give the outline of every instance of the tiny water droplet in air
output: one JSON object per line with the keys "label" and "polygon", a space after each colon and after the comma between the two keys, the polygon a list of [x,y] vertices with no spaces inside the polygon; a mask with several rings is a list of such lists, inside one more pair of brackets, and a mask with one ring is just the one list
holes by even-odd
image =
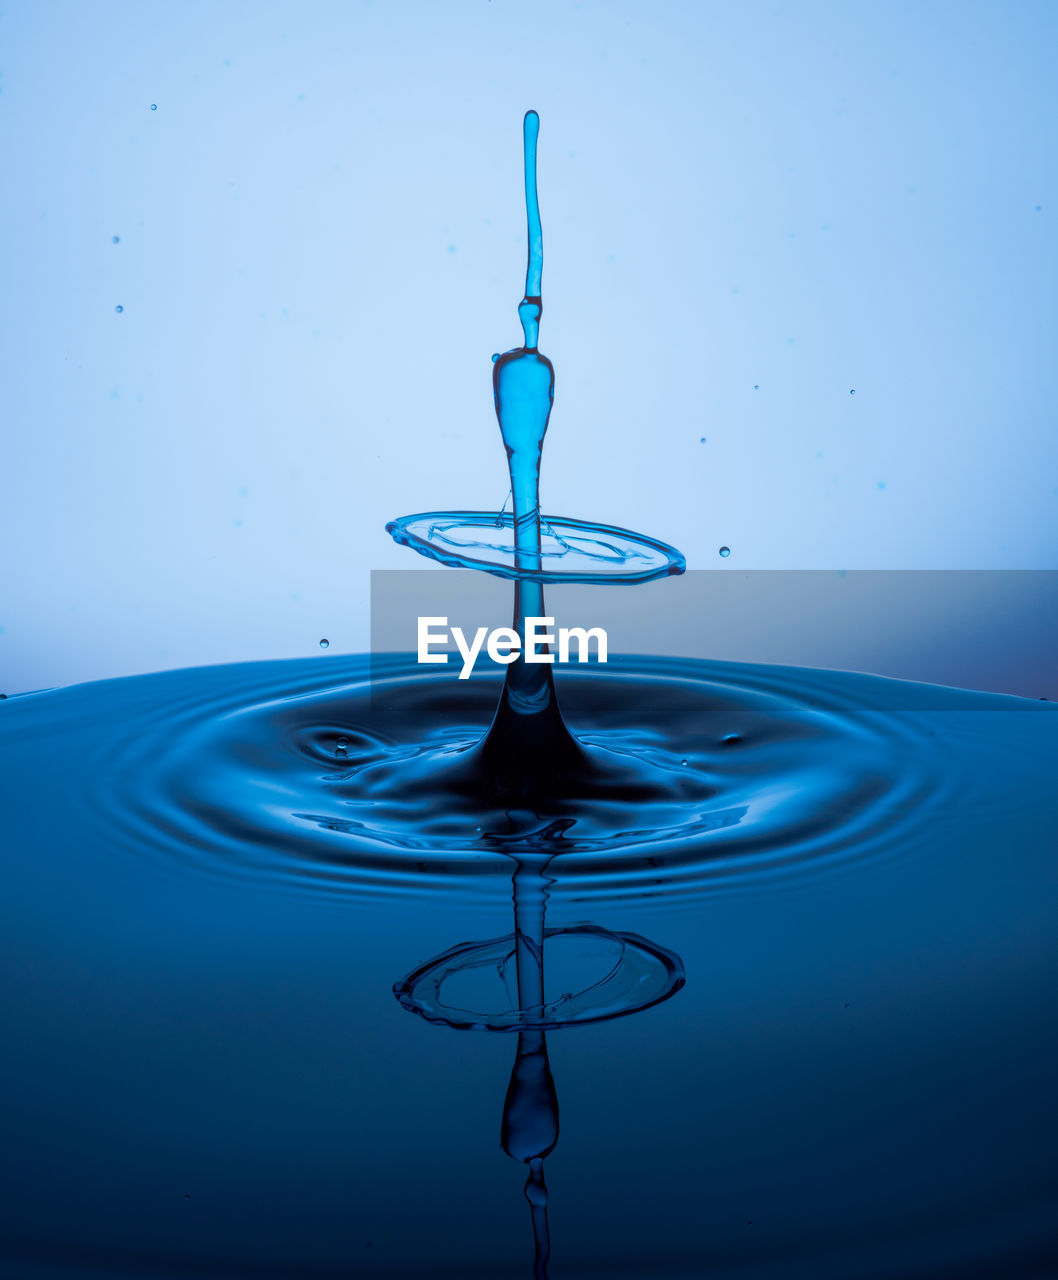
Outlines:
{"label": "tiny water droplet in air", "polygon": [[117,234],[112,237],[112,243],[117,244],[120,242],[120,238]]}
{"label": "tiny water droplet in air", "polygon": [[1042,209],[1042,205],[1036,205],[1035,207],[1035,211],[1039,213]]}
{"label": "tiny water droplet in air", "polygon": [[115,312],[119,314],[123,313],[124,307],[120,304],[115,306]]}
{"label": "tiny water droplet in air", "polygon": [[327,649],[329,646],[329,640],[325,638],[321,638],[319,642],[319,647],[322,649]]}
{"label": "tiny water droplet in air", "polygon": [[719,553],[722,558],[727,558],[731,555],[730,548],[726,546],[722,546],[719,550]]}
{"label": "tiny water droplet in air", "polygon": [[157,111],[157,104],[152,103],[149,108],[153,111]]}
{"label": "tiny water droplet in air", "polygon": [[688,765],[688,761],[686,758],[682,759],[681,760],[681,766],[685,767]]}
{"label": "tiny water droplet in air", "polygon": [[759,384],[754,384],[753,390],[759,390]]}
{"label": "tiny water droplet in air", "polygon": [[493,353],[491,359],[493,363],[497,363],[500,357],[499,353]]}
{"label": "tiny water droplet in air", "polygon": [[337,740],[335,754],[337,758],[347,758],[349,743],[349,739],[345,737],[341,737]]}
{"label": "tiny water droplet in air", "polygon": [[855,389],[850,389],[849,395],[854,396],[856,393]]}
{"label": "tiny water droplet in air", "polygon": [[699,442],[703,444],[707,442],[707,437],[703,436],[701,436]]}

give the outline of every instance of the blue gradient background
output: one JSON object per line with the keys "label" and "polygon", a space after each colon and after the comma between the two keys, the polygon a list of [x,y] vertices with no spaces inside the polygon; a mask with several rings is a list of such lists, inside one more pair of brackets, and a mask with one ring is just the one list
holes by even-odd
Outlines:
{"label": "blue gradient background", "polygon": [[3,453],[0,685],[6,692],[164,667],[307,654],[327,635],[333,652],[367,648],[369,570],[424,566],[385,538],[383,522],[404,511],[501,504],[508,481],[491,402],[490,353],[516,345],[524,262],[520,118],[529,105],[541,111],[540,184],[545,244],[543,348],[557,366],[556,402],[543,463],[544,508],[629,525],[680,545],[691,567],[712,567],[722,543],[734,568],[1052,568],[1058,565],[1058,459],[1054,407],[1058,7],[1052,4],[492,3],[11,3],[0,16],[0,110],[4,181],[0,407]]}

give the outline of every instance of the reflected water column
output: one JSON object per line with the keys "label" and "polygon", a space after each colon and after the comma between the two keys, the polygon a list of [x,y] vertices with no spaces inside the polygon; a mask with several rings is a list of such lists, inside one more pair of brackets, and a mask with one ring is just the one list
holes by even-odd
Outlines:
{"label": "reflected water column", "polygon": [[[546,1280],[550,1248],[547,1193],[542,1164],[558,1140],[558,1098],[548,1058],[545,1030],[537,1028],[519,1030],[515,1060],[506,1096],[501,1129],[501,1146],[510,1157],[530,1165],[524,1193],[530,1205],[534,1244],[534,1280]],[[531,1021],[543,1021],[546,1015],[544,983],[544,958],[545,916],[549,881],[545,874],[550,855],[531,855],[520,859],[514,877],[515,955],[519,1009]]]}

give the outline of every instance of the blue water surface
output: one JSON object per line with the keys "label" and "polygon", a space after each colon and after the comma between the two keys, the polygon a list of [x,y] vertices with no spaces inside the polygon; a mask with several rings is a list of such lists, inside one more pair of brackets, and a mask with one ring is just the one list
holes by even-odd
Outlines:
{"label": "blue water surface", "polygon": [[[4,1277],[531,1276],[534,1238],[519,1171],[499,1148],[513,1037],[429,1024],[394,999],[394,987],[435,955],[512,932],[512,875],[522,859],[547,857],[546,925],[633,934],[678,960],[683,987],[654,1007],[550,1034],[547,1043],[561,1133],[546,1161],[554,1277],[1024,1277],[1044,1275],[1054,1254],[1055,832],[1058,722],[1050,704],[837,673],[639,658],[557,681],[566,722],[596,768],[525,809],[471,805],[466,787],[453,792],[447,824],[435,795],[475,753],[495,711],[498,678],[438,681],[406,659],[336,658],[163,673],[9,698],[0,705],[0,775],[5,837],[3,916],[5,1038]],[[609,956],[590,949],[545,965],[553,999],[604,976]],[[484,1001],[488,968],[456,976],[470,1005]],[[607,792],[606,776],[641,779],[638,795]],[[390,788],[403,778],[404,811]],[[427,795],[432,827],[415,804]]]}

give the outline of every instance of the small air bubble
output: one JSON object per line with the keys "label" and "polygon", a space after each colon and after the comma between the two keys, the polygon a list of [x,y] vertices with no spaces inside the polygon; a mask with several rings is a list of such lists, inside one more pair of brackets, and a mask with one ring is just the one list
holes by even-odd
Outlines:
{"label": "small air bubble", "polygon": [[329,648],[329,640],[325,638],[321,638],[319,642],[319,646],[321,649],[325,649]]}
{"label": "small air bubble", "polygon": [[151,105],[150,103],[150,108],[153,112],[157,110],[157,104],[152,103]]}
{"label": "small air bubble", "polygon": [[723,558],[727,558],[731,555],[730,548],[726,546],[722,546],[719,550],[719,555]]}
{"label": "small air bubble", "polygon": [[124,307],[120,304],[115,306],[115,312],[119,314],[123,313]]}

